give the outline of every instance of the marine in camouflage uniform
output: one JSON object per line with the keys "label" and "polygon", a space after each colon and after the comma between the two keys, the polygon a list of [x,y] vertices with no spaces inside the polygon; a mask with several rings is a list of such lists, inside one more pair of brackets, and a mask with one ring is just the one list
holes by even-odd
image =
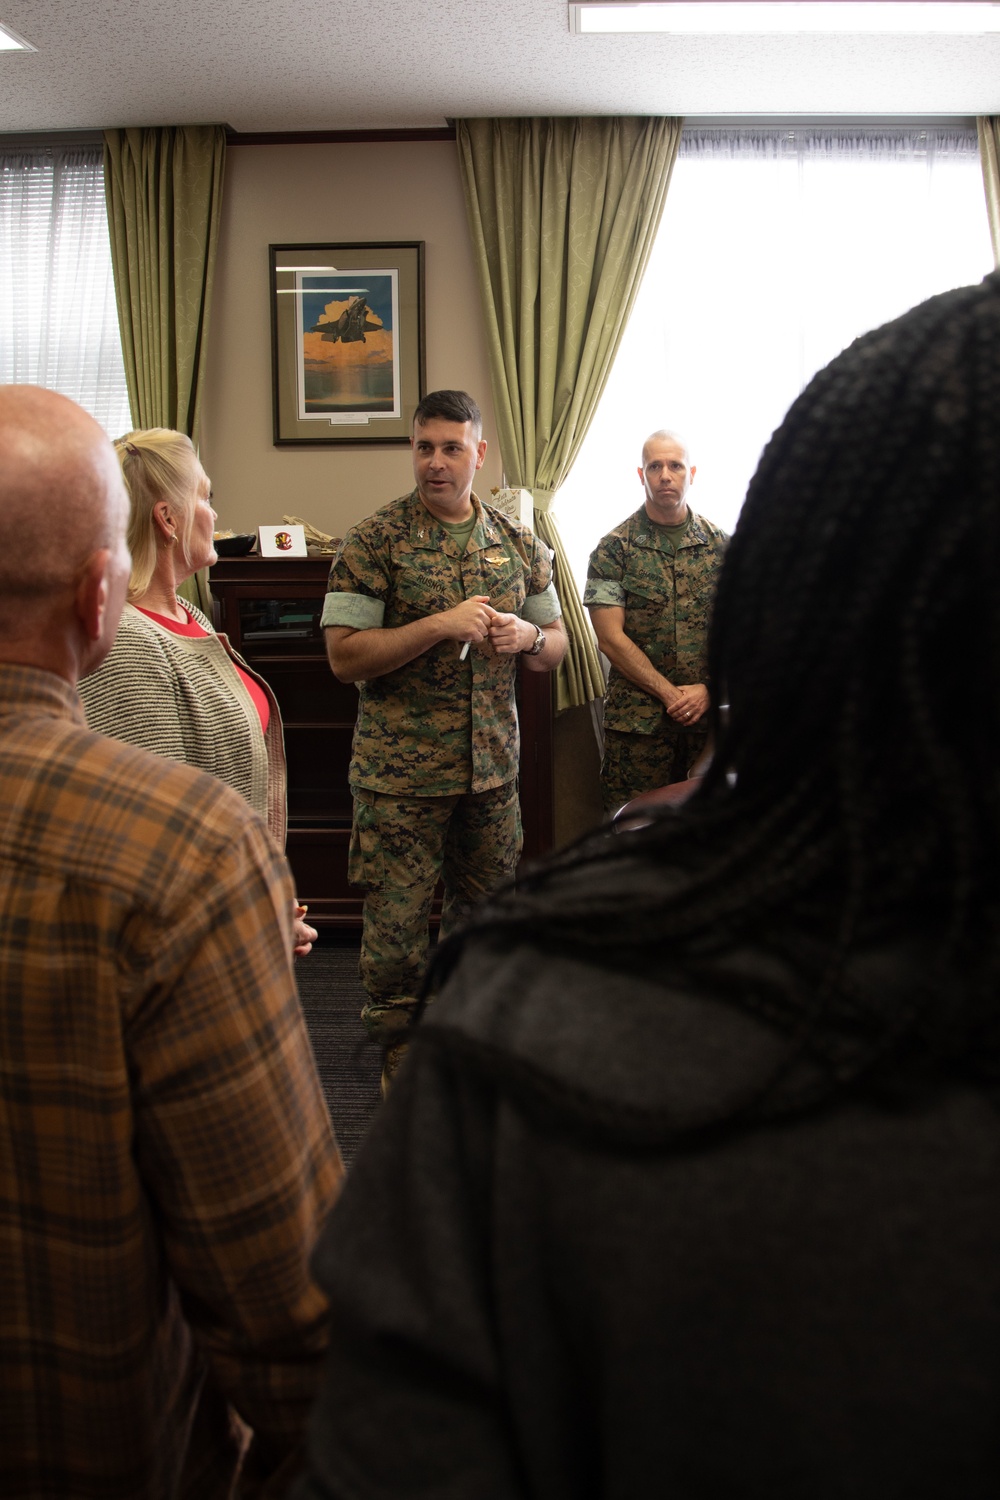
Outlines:
{"label": "marine in camouflage uniform", "polygon": [[[497,653],[488,638],[472,644],[461,660],[461,642],[446,638],[398,668],[360,683],[360,702],[349,777],[355,804],[348,877],[365,891],[361,973],[368,999],[361,1016],[372,1039],[389,1049],[404,1038],[414,1012],[427,957],[429,912],[438,877],[444,882],[443,935],[483,896],[514,872],[522,846],[517,784],[519,738],[514,696],[518,655]],[[482,595],[496,611],[513,614],[541,629],[562,613],[552,584],[549,554],[528,529],[470,495],[475,520],[465,548],[425,506],[417,489],[362,521],[347,534],[331,569],[321,624],[364,630],[402,626]]]}
{"label": "marine in camouflage uniform", "polygon": [[[690,480],[676,482],[667,514],[680,517],[676,525],[657,524],[649,512],[658,508],[651,501],[647,450],[667,456],[673,449],[687,457],[682,443],[664,432],[647,440],[640,477],[646,474],[647,503],[601,540],[590,559],[584,598],[601,637],[600,610],[613,608],[625,611],[622,630],[666,689],[707,683],[707,636],[717,579],[728,537],[718,526],[690,510],[683,498]],[[605,752],[601,773],[603,806],[609,814],[640,793],[684,778],[706,744],[707,730],[702,715],[692,712],[680,720],[671,716],[655,682],[643,687],[612,662],[604,708]]]}

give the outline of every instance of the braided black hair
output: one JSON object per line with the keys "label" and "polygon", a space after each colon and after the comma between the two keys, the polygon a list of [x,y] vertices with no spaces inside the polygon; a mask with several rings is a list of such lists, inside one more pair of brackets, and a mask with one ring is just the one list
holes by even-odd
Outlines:
{"label": "braided black hair", "polygon": [[[772,933],[799,979],[794,994],[733,996],[804,1037],[838,1083],[916,1044],[1000,1073],[1000,381],[1000,272],[980,284],[938,296],[859,340],[817,375],[793,406],[763,454],[720,577],[709,649],[711,678],[729,707],[711,709],[717,755],[701,790],[682,812],[666,812],[645,830],[623,835],[602,831],[555,858],[481,910],[470,929],[506,945],[517,936],[587,956],[617,971],[697,971],[708,956]],[[907,1003],[887,1008],[883,995],[859,979],[857,956],[917,936],[928,961]],[[434,982],[451,970],[459,947],[443,947]]]}

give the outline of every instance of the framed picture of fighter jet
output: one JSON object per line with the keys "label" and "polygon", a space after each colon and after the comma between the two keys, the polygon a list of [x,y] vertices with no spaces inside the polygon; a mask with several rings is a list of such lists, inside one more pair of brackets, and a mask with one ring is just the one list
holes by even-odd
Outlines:
{"label": "framed picture of fighter jet", "polygon": [[423,301],[423,242],[271,245],[269,249],[272,331],[274,445],[407,443],[415,407],[425,392]]}

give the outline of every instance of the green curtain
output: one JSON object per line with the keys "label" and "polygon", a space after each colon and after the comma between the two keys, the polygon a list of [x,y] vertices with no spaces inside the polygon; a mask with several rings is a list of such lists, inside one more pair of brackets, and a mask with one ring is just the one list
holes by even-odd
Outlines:
{"label": "green curtain", "polygon": [[537,534],[554,549],[570,649],[556,679],[557,710],[602,696],[605,684],[596,647],[551,511],[553,496],[572,465],[596,410],[632,307],[657,230],[680,138],[681,120],[667,118],[571,118],[476,119],[457,121],[457,138],[467,209],[486,319],[494,405],[506,482],[532,491]]}
{"label": "green curtain", "polygon": [[[197,447],[214,269],[218,242],[226,143],[222,125],[107,130],[104,134],[105,183],[118,311],[126,376],[133,422],[137,428],[164,426],[186,432]],[[211,612],[206,569],[181,588],[187,598]]]}
{"label": "green curtain", "polygon": [[1000,268],[1000,117],[996,116],[977,117],[979,146],[995,264]]}

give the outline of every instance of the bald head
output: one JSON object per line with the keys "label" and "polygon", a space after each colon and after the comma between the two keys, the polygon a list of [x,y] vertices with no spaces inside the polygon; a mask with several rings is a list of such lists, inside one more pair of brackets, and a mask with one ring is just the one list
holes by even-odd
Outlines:
{"label": "bald head", "polygon": [[[88,579],[86,608],[100,606],[102,632],[106,631],[114,580],[104,578],[102,602],[91,598],[109,567],[113,575],[125,551],[123,538],[127,512],[127,499],[113,447],[97,423],[75,403],[59,394],[35,387],[0,386],[0,660],[26,661],[24,641],[69,640],[79,629],[92,638],[96,620],[81,621],[79,589]],[[98,648],[95,640],[90,654],[82,641],[80,669]],[[30,659],[45,666],[32,651]]]}
{"label": "bald head", "polygon": [[663,442],[671,443],[682,451],[686,465],[690,466],[690,455],[688,446],[682,437],[674,431],[666,429],[658,429],[649,435],[642,446],[642,466],[646,465],[651,445]]}

